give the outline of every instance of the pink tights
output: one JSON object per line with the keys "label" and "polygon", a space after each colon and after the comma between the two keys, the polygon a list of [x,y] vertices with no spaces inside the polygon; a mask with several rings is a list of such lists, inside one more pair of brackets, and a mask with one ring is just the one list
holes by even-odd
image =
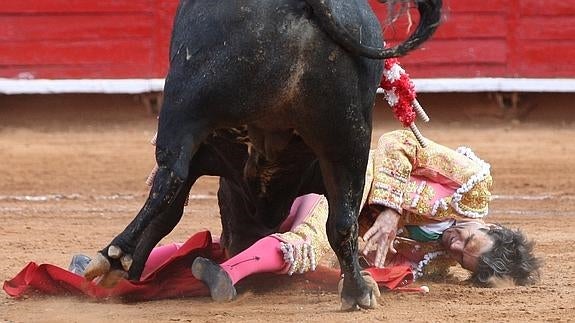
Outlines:
{"label": "pink tights", "polygon": [[146,277],[171,257],[183,244],[181,243],[174,243],[154,248],[150,254],[145,264],[142,276],[144,278]]}
{"label": "pink tights", "polygon": [[[272,236],[267,236],[259,240],[247,249],[220,264],[223,270],[227,272],[234,284],[243,278],[255,273],[272,272],[281,273],[286,271],[286,264],[283,258],[283,253],[280,248],[281,241]],[[291,231],[307,219],[313,208],[323,196],[315,194],[309,194],[296,198],[291,208],[290,213],[280,227],[280,232]],[[145,266],[142,277],[146,277],[150,273],[162,264],[175,252],[183,245],[179,243],[172,244],[154,248],[151,253]]]}
{"label": "pink tights", "polygon": [[256,273],[271,272],[283,272],[287,264],[284,263],[283,254],[280,248],[280,241],[274,237],[268,236],[259,240],[247,249],[229,259],[220,265],[225,272],[226,270],[234,285],[243,278]]}

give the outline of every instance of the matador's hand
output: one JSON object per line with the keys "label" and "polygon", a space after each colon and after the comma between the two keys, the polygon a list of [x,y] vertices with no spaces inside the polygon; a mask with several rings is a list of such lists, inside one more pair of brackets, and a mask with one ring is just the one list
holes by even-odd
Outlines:
{"label": "matador's hand", "polygon": [[392,209],[388,208],[379,214],[376,220],[369,230],[364,234],[363,238],[366,243],[362,254],[367,255],[373,246],[377,246],[374,265],[379,268],[383,268],[388,251],[394,253],[398,252],[393,248],[393,242],[396,236],[396,232],[401,215]]}

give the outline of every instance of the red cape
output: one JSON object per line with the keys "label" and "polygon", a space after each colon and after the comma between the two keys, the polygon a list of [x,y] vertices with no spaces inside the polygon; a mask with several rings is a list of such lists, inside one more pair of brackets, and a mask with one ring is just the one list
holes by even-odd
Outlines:
{"label": "red cape", "polygon": [[[114,298],[126,301],[144,301],[169,298],[201,296],[209,296],[209,291],[202,282],[193,277],[190,267],[195,257],[200,256],[219,262],[225,261],[223,252],[218,243],[212,243],[210,231],[204,231],[194,235],[169,259],[155,271],[143,280],[135,282],[122,279],[114,288],[104,288],[62,268],[49,264],[38,265],[32,261],[12,279],[4,282],[3,289],[8,295],[17,298],[34,294],[53,295],[68,295],[98,299]],[[398,266],[382,269],[371,268],[367,269],[378,283],[381,288],[394,289],[410,284],[413,280],[412,272],[408,266]],[[330,289],[335,289],[340,276],[339,270],[325,267],[321,267],[302,276],[306,279],[306,287],[326,287]],[[289,277],[290,281],[295,278]]]}

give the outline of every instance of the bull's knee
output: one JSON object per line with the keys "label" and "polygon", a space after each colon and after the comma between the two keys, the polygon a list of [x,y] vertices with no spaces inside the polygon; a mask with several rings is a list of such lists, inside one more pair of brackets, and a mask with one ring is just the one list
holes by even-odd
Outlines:
{"label": "bull's knee", "polygon": [[154,178],[150,196],[154,202],[152,204],[158,203],[162,204],[166,202],[170,205],[173,203],[179,192],[182,188],[188,174],[185,171],[184,174],[176,172],[173,169],[177,161],[176,154],[164,148],[157,147],[156,152],[156,158],[158,166],[158,170]]}

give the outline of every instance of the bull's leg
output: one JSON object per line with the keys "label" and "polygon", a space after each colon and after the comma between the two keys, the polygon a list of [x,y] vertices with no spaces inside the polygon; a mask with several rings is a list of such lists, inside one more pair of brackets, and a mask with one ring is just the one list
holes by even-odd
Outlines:
{"label": "bull's leg", "polygon": [[156,148],[156,158],[158,169],[148,199],[138,214],[128,226],[103,249],[92,263],[88,265],[84,276],[89,280],[118,268],[128,271],[128,278],[132,280],[139,279],[150,251],[160,239],[173,229],[181,217],[185,200],[191,186],[196,179],[189,176],[191,161],[211,130],[204,118],[194,114],[195,103],[190,101],[189,92],[179,91],[177,85],[167,83],[166,98],[160,115]]}
{"label": "bull's leg", "polygon": [[[90,280],[99,276],[105,276],[111,272],[120,271],[128,272],[128,279],[138,280],[142,272],[149,253],[158,242],[174,228],[181,218],[186,198],[195,179],[185,181],[172,181],[166,178],[166,170],[161,170],[156,175],[149,197],[138,214],[119,235],[114,238],[110,244],[101,250],[97,256],[86,268],[85,277]],[[175,183],[160,189],[156,186],[166,183]]]}
{"label": "bull's leg", "polygon": [[181,218],[186,198],[192,185],[199,176],[189,177],[187,169],[184,173],[185,177],[177,175],[177,171],[167,167],[162,159],[158,157],[159,170],[156,175],[148,199],[138,214],[122,232],[112,240],[110,244],[100,251],[96,260],[87,267],[85,277],[90,280],[114,270],[121,270],[128,271],[128,278],[132,280],[138,280],[143,270],[145,262],[153,247],[174,228]]}
{"label": "bull's leg", "polygon": [[[164,177],[169,176],[168,168],[163,167],[156,176],[149,196],[144,206],[136,217],[121,234],[116,237],[107,247],[102,250],[86,270],[86,275],[89,279],[110,273],[116,269],[122,272],[130,270],[130,278],[135,279],[140,276],[147,258],[152,248],[166,235],[174,228],[181,218],[185,202],[190,189],[198,178],[204,175],[220,176],[237,181],[241,180],[241,166],[245,162],[247,151],[245,145],[235,139],[238,134],[231,132],[218,135],[210,136],[194,155],[190,165],[188,179],[174,198],[174,202],[168,205],[154,217],[154,210],[160,209],[158,198],[167,192],[158,192],[165,181]],[[150,222],[147,226],[142,224],[146,217],[151,218]],[[123,265],[121,259],[125,260]]]}
{"label": "bull's leg", "polygon": [[361,275],[358,259],[358,231],[357,220],[363,188],[365,167],[367,160],[368,151],[366,148],[363,152],[357,151],[351,156],[346,156],[338,160],[321,160],[321,167],[326,187],[329,206],[329,215],[327,223],[327,233],[330,244],[338,258],[344,278],[341,298],[343,310],[352,310],[358,306],[362,308],[374,308],[377,304],[376,296],[377,292],[369,288]]}
{"label": "bull's leg", "polygon": [[[160,240],[173,230],[182,217],[185,203],[190,190],[197,177],[188,180],[179,188],[171,203],[164,208],[155,217],[152,213],[146,214],[141,212],[149,212],[154,209],[147,209],[145,206],[140,213],[121,234],[112,241],[111,245],[116,246],[125,253],[132,256],[133,262],[130,266],[124,265],[123,269],[128,271],[128,278],[132,280],[138,280],[144,268],[145,263],[151,251],[157,244]],[[145,223],[149,218],[150,220],[146,226]],[[153,188],[151,195],[155,194]],[[134,246],[132,241],[137,242]]]}
{"label": "bull's leg", "polygon": [[[341,298],[343,311],[358,308],[374,308],[377,304],[376,298],[377,292],[372,286],[368,286],[361,274],[358,259],[358,230],[357,221],[365,179],[365,170],[367,166],[371,133],[370,118],[350,110],[353,113],[357,114],[354,119],[359,125],[351,126],[349,122],[342,118],[340,122],[333,124],[338,128],[324,127],[321,134],[316,127],[312,131],[298,130],[304,139],[317,154],[329,204],[329,213],[326,230],[330,245],[337,255],[344,278]],[[344,110],[339,105],[335,111]]]}
{"label": "bull's leg", "polygon": [[216,135],[209,137],[207,141],[202,145],[194,156],[190,164],[188,178],[182,189],[178,192],[172,204],[168,205],[165,210],[152,220],[142,233],[138,241],[133,254],[134,262],[130,270],[130,278],[136,279],[140,276],[144,268],[145,262],[151,251],[162,238],[172,231],[180,220],[183,213],[184,205],[191,188],[198,178],[204,175],[219,176],[223,178],[234,179],[238,180],[241,175],[241,168],[246,156],[246,146],[241,143],[224,139]]}

